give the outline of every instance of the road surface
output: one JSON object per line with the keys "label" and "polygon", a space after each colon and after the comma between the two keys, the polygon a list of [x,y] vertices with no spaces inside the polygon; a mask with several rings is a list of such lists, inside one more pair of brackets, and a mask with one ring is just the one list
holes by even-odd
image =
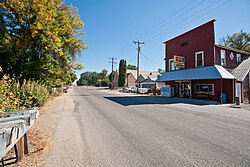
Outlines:
{"label": "road surface", "polygon": [[250,112],[247,108],[241,109],[218,105],[208,105],[205,101],[147,96],[133,96],[120,93],[113,94],[99,88],[87,87],[75,87],[66,95],[67,99],[58,106],[54,106],[60,110],[57,112],[58,118],[56,125],[55,138],[54,144],[49,153],[44,166],[48,167],[53,166],[69,166],[118,167],[137,167],[180,166],[191,167],[195,166],[204,167],[211,166],[226,167],[235,166],[250,167]]}

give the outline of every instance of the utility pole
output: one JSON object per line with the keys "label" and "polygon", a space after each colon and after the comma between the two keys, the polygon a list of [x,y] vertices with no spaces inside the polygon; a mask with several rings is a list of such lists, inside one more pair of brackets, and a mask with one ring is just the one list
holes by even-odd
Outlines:
{"label": "utility pole", "polygon": [[139,77],[140,74],[139,67],[140,62],[139,64],[140,58],[140,44],[144,44],[144,42],[142,42],[138,40],[139,41],[133,41],[134,44],[137,44],[137,55],[138,53],[137,61],[137,94],[139,94],[139,84],[140,86]]}
{"label": "utility pole", "polygon": [[113,74],[114,68],[114,64],[117,64],[117,62],[115,62],[116,58],[112,57],[108,59],[112,60],[108,62],[111,63],[111,69],[112,67],[111,71],[112,69],[111,74],[111,82],[113,82]]}

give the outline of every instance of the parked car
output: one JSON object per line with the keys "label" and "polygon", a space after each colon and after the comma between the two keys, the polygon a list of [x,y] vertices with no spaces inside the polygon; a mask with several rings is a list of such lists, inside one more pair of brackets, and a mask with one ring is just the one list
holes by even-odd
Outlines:
{"label": "parked car", "polygon": [[124,91],[124,92],[128,93],[132,93],[136,92],[136,88],[133,86],[131,86],[123,89]]}
{"label": "parked car", "polygon": [[148,89],[146,88],[139,88],[139,90],[138,90],[140,94],[144,94],[148,93]]}

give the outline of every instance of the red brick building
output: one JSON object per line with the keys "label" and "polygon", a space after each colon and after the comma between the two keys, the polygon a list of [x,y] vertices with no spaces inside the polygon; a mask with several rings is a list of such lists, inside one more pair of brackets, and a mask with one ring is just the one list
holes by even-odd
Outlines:
{"label": "red brick building", "polygon": [[226,102],[231,103],[235,101],[235,96],[240,96],[243,100],[242,93],[236,95],[236,90],[235,92],[237,78],[230,73],[244,60],[249,57],[249,53],[242,51],[218,45],[215,44],[214,25],[215,19],[208,22],[185,33],[178,36],[165,42],[165,68],[166,72],[160,77],[159,81],[164,81],[166,85],[170,85],[172,88],[172,95],[180,97],[200,98]]}
{"label": "red brick building", "polygon": [[125,86],[129,87],[130,86],[136,86],[137,72],[136,70],[127,70],[125,84]]}

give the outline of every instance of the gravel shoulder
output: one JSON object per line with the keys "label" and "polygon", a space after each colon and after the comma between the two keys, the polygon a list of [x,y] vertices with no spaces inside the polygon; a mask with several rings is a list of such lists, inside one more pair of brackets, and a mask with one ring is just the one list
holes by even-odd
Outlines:
{"label": "gravel shoulder", "polygon": [[67,94],[62,94],[61,96],[53,97],[50,98],[39,110],[40,114],[34,125],[31,128],[28,133],[29,139],[29,148],[30,153],[27,157],[26,155],[23,160],[19,163],[12,165],[13,166],[24,166],[35,167],[42,166],[45,162],[46,161],[47,163],[46,157],[48,152],[53,145],[56,127],[58,126],[58,120],[60,116],[59,113],[61,112],[62,108],[60,108],[65,102],[68,99]]}
{"label": "gravel shoulder", "polygon": [[58,99],[59,103],[53,107],[53,111],[54,117],[52,120],[56,123],[51,126],[54,133],[54,138],[53,136],[54,143],[46,156],[46,161],[43,165],[44,167],[67,166],[82,166],[87,163],[88,155],[86,147],[84,143],[84,139],[81,134],[81,130],[77,120],[79,116],[76,112],[76,109],[79,104],[73,100],[76,98],[74,94],[73,89],[70,89],[69,92],[60,99]]}

